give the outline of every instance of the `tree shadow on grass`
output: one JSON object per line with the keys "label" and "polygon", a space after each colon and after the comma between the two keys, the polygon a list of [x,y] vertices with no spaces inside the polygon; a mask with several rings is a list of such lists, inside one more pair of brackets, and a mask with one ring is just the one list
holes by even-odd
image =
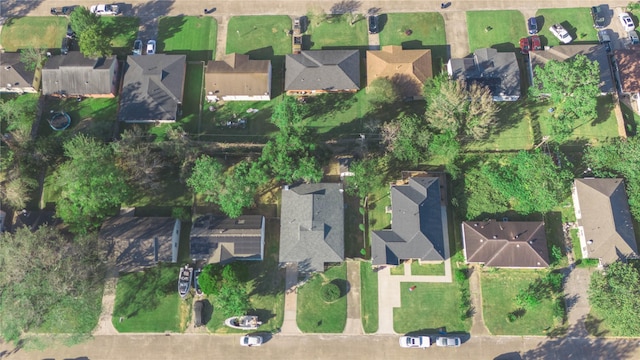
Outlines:
{"label": "tree shadow on grass", "polygon": [[174,266],[160,264],[146,269],[141,272],[131,273],[123,275],[119,281],[120,290],[116,293],[120,295],[116,300],[113,312],[114,316],[130,317],[134,316],[141,311],[150,311],[154,309],[159,305],[162,298],[176,291],[176,276],[168,276],[167,272],[171,273],[178,269]]}

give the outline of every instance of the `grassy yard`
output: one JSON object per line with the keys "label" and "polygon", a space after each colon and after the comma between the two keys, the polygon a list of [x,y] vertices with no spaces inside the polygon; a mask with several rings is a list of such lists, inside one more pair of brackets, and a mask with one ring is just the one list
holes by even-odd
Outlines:
{"label": "grassy yard", "polygon": [[[394,330],[399,333],[420,332],[434,333],[440,328],[445,327],[447,332],[466,332],[471,328],[471,319],[460,320],[459,309],[461,298],[461,292],[457,283],[401,283],[401,308],[394,308]],[[411,286],[416,286],[413,291],[408,291]]]}
{"label": "grassy yard", "polygon": [[111,45],[115,54],[122,58],[127,55],[131,54],[134,42],[138,33],[139,27],[139,18],[135,17],[120,17],[122,16],[114,17],[104,16],[100,18],[105,26],[104,34],[112,39]]}
{"label": "grassy yard", "polygon": [[638,127],[640,126],[640,115],[639,115],[625,104],[626,103],[621,102],[621,110],[624,118],[626,130],[628,136],[633,136],[637,135],[638,131]]}
{"label": "grassy yard", "polygon": [[[344,329],[346,322],[347,303],[346,294],[346,264],[341,264],[343,265],[331,267],[323,273],[317,273],[306,283],[298,289],[297,316],[297,323],[299,328],[302,332],[313,333],[341,333]],[[327,303],[322,300],[320,293],[322,286],[328,283],[334,283],[340,288],[342,295],[338,300],[332,303]]]}
{"label": "grassy yard", "polygon": [[404,264],[405,263],[400,263],[399,265],[390,267],[390,274],[393,275],[405,275]]}
{"label": "grassy yard", "polygon": [[164,17],[159,20],[158,29],[158,51],[173,54],[186,54],[189,61],[207,61],[215,58],[216,43],[217,35],[217,23],[216,19],[212,17],[188,16],[178,16],[174,17]]}
{"label": "grassy yard", "polygon": [[515,301],[515,297],[521,289],[525,289],[538,278],[544,275],[545,271],[523,270],[513,270],[502,269],[494,271],[484,271],[481,276],[483,312],[485,323],[490,332],[495,335],[544,335],[553,330],[559,325],[555,320],[552,312],[553,302],[549,299],[544,299],[537,305],[531,309],[527,309],[523,316],[512,322],[507,321],[507,314],[519,308]]}
{"label": "grassy yard", "polygon": [[360,264],[361,292],[361,316],[363,327],[365,333],[375,333],[378,328],[378,280],[378,274],[373,270],[370,262],[361,261]]}
{"label": "grassy yard", "polygon": [[1,37],[1,42],[5,50],[11,52],[30,47],[52,49],[60,49],[62,39],[66,34],[66,28],[68,21],[66,17],[58,17],[54,16],[42,17],[30,17],[12,18],[7,20],[2,28]]}
{"label": "grassy yard", "polygon": [[468,139],[469,141],[464,148],[473,151],[489,151],[498,150],[500,151],[530,149],[533,145],[533,134],[531,125],[532,123],[533,115],[527,104],[523,101],[518,101],[514,102],[505,102],[499,104],[500,108],[496,125],[491,130],[491,134],[487,139],[477,140]]}
{"label": "grassy yard", "polygon": [[411,275],[445,275],[445,266],[444,262],[440,263],[432,264],[420,264],[419,261],[413,261],[411,264]]}
{"label": "grassy yard", "polygon": [[519,48],[519,39],[527,34],[526,23],[524,17],[520,11],[510,10],[493,10],[489,11],[471,11],[467,12],[467,26],[469,38],[469,46],[471,52],[479,48],[494,48],[500,51],[513,51]]}
{"label": "grassy yard", "polygon": [[[380,42],[382,46],[389,45],[401,45],[405,49],[421,49],[426,48],[431,49],[434,73],[438,73],[441,69],[443,64],[447,61],[448,51],[443,16],[439,13],[393,13],[380,15]],[[411,30],[410,35],[407,35],[407,30]]]}
{"label": "grassy yard", "polygon": [[180,332],[185,329],[191,312],[191,298],[189,297],[185,300],[181,299],[177,292],[176,282],[179,265],[159,265],[141,272],[137,272],[121,275],[118,281],[112,322],[118,332],[163,332],[167,331]]}
{"label": "grassy yard", "polygon": [[391,224],[391,214],[386,214],[386,207],[391,205],[390,190],[389,184],[387,183],[376,188],[373,193],[369,195],[369,210],[368,208],[369,225],[371,230],[379,230],[389,228]]}
{"label": "grassy yard", "polygon": [[[277,127],[270,122],[273,106],[280,101],[280,97],[268,102],[230,101],[230,102],[214,104],[203,101],[202,119],[199,133],[202,140],[213,141],[262,143],[266,142],[271,134],[277,131]],[[235,122],[238,118],[242,118],[246,120],[246,127],[237,127],[227,126],[228,121]],[[253,113],[247,112],[248,109],[257,109],[260,111]],[[215,111],[210,111],[210,106],[215,106]]]}
{"label": "grassy yard", "polygon": [[[38,131],[38,136],[42,137],[47,136],[54,136],[59,139],[63,140],[77,133],[82,133],[105,140],[110,140],[113,136],[113,131],[116,119],[116,114],[118,103],[118,98],[86,98],[79,102],[74,98],[59,99],[51,98],[45,102],[44,109]],[[55,131],[49,126],[50,112],[52,111],[57,112],[62,111],[67,112],[71,118],[71,125],[66,130],[60,131]]]}
{"label": "grassy yard", "polygon": [[363,238],[363,232],[361,231],[359,226],[363,223],[363,215],[360,214],[360,201],[358,197],[345,195],[344,200],[344,233],[345,253],[345,257],[352,258],[364,257],[360,250],[366,249]]}
{"label": "grassy yard", "polygon": [[[559,23],[567,30],[574,40],[572,42],[593,42],[597,41],[597,33],[594,29],[590,11],[588,7],[582,8],[546,9],[538,9],[536,16],[543,46],[555,46],[560,44],[559,40],[549,31],[549,27],[554,24]],[[619,21],[616,19],[612,19],[612,22]]]}
{"label": "grassy yard", "polygon": [[308,28],[303,37],[303,49],[306,50],[310,49],[315,50],[323,49],[358,48],[364,49],[368,47],[368,35],[367,18],[362,18],[352,25],[350,23],[350,16],[346,15],[334,15],[319,23],[312,21],[308,24]]}

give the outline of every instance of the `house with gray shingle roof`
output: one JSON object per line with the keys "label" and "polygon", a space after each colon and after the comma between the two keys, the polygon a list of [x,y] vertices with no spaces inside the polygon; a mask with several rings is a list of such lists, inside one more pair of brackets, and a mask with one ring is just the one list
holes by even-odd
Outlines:
{"label": "house with gray shingle roof", "polygon": [[191,259],[202,260],[208,263],[226,263],[236,260],[263,260],[264,254],[265,224],[265,216],[257,215],[243,215],[237,218],[219,217],[210,214],[199,217],[194,221],[190,235],[190,249]]}
{"label": "house with gray shingle roof", "polygon": [[371,231],[372,265],[398,265],[402,260],[415,259],[425,262],[440,262],[445,260],[445,247],[443,215],[446,221],[446,214],[443,214],[443,209],[441,197],[440,178],[427,176],[415,176],[409,178],[406,184],[391,186],[392,220],[392,226],[390,230]]}
{"label": "house with gray shingle roof", "polygon": [[544,223],[537,221],[503,221],[489,220],[487,221],[468,221],[462,223],[462,234],[465,259],[467,263],[477,263],[492,267],[517,268],[545,268],[549,266],[549,258]]}
{"label": "house with gray shingle roof", "polygon": [[357,92],[360,88],[360,59],[358,50],[309,50],[296,54],[287,54],[285,65],[285,90],[288,95],[310,95],[334,92]]}
{"label": "house with gray shingle roof", "polygon": [[303,184],[289,188],[285,187],[282,192],[280,245],[279,258],[280,263],[297,263],[299,272],[305,273],[322,272],[326,263],[344,262],[344,210],[343,191],[340,183],[319,183],[317,184]]}
{"label": "house with gray shingle roof", "polygon": [[482,48],[474,51],[473,57],[469,58],[450,59],[447,65],[447,70],[450,77],[456,80],[462,78],[469,84],[474,82],[489,88],[494,101],[517,101],[521,94],[521,89],[520,70],[515,53],[511,52],[499,52],[495,49],[489,48]]}
{"label": "house with gray shingle roof", "polygon": [[186,55],[153,54],[142,56],[129,56],[125,65],[123,83],[120,100],[119,120],[130,123],[167,122],[175,122],[181,113],[186,69]]}
{"label": "house with gray shingle roof", "polygon": [[118,62],[115,55],[108,58],[88,58],[78,51],[71,51],[66,55],[55,55],[50,57],[42,68],[42,95],[69,96],[100,97],[114,97],[117,91],[118,81]]}
{"label": "house with gray shingle roof", "polygon": [[599,259],[601,265],[606,265],[622,259],[637,257],[638,249],[623,179],[617,178],[604,179],[585,178],[574,180],[573,193],[574,208],[578,225],[578,231],[583,257],[588,258]]}
{"label": "house with gray shingle roof", "polygon": [[14,52],[5,52],[0,55],[0,93],[35,93],[37,92],[35,83],[39,83],[40,81],[35,71],[26,69],[25,65],[20,60],[20,53]]}

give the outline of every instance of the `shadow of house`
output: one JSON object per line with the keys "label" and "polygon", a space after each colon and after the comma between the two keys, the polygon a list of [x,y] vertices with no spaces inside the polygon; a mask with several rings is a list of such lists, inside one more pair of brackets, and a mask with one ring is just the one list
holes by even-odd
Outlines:
{"label": "shadow of house", "polygon": [[467,263],[477,263],[492,267],[517,268],[545,268],[549,266],[549,257],[546,236],[543,222],[527,222],[490,220],[488,221],[468,221],[462,223],[462,236],[465,259]]}
{"label": "shadow of house", "polygon": [[25,93],[36,93],[40,80],[35,71],[26,69],[25,65],[20,61],[20,53],[14,52],[12,53],[3,53],[0,57],[0,72],[2,80],[0,83],[0,93],[16,93],[20,94]]}
{"label": "shadow of house", "polygon": [[120,121],[131,123],[175,122],[180,117],[183,98],[186,69],[186,55],[177,55],[155,54],[142,56],[129,56],[125,65],[123,86],[118,117]]}
{"label": "shadow of house", "polygon": [[631,257],[637,257],[638,251],[627,195],[625,191],[623,178],[604,179],[585,178],[583,179],[575,179],[572,194],[575,212],[578,225],[578,232],[583,258],[599,259],[601,265],[605,265]]}
{"label": "shadow of house", "polygon": [[458,59],[450,59],[447,65],[447,71],[450,77],[454,79],[464,79],[467,84],[476,83],[489,88],[494,101],[515,101],[519,99],[521,95],[521,87],[520,70],[515,52],[507,52],[503,53],[491,48],[482,48],[474,51],[473,57]]}
{"label": "shadow of house", "polygon": [[433,77],[431,51],[427,49],[407,50],[403,50],[401,46],[388,45],[379,50],[366,52],[367,64],[367,85],[369,86],[376,79],[382,77],[391,80],[399,91],[403,99],[419,100],[423,98],[422,93],[422,88],[425,82]]}
{"label": "shadow of house", "polygon": [[221,217],[217,218],[212,215],[204,215],[194,221],[190,235],[190,258],[208,263],[226,263],[236,260],[254,260],[261,261],[264,257],[265,223],[265,217],[258,215],[243,215],[235,219]]}
{"label": "shadow of house", "polygon": [[269,101],[271,97],[272,66],[270,60],[251,60],[249,55],[243,55],[234,53],[226,55],[219,61],[209,61],[205,69],[205,83],[206,99],[209,101],[217,101],[221,99],[225,101]]}
{"label": "shadow of house", "polygon": [[42,69],[42,94],[62,97],[71,96],[96,97],[114,97],[117,91],[118,85],[118,72],[119,66],[115,55],[108,58],[88,58],[78,51],[71,51],[66,55],[55,55],[49,58]]}
{"label": "shadow of house", "polygon": [[344,208],[343,191],[340,183],[319,183],[317,184],[303,184],[290,188],[286,185],[282,192],[281,225],[279,259],[280,263],[298,263],[298,269],[300,273],[324,272],[325,263],[338,263],[344,261]]}
{"label": "shadow of house", "polygon": [[599,65],[600,81],[599,87],[602,95],[613,93],[615,90],[611,68],[609,61],[608,54],[604,45],[596,44],[576,44],[572,45],[566,45],[549,47],[542,50],[530,51],[528,55],[529,56],[528,69],[530,84],[534,84],[535,74],[535,69],[539,67],[544,67],[544,64],[552,60],[562,62],[574,59],[576,55],[580,54],[585,56],[591,61],[597,61]]}
{"label": "shadow of house", "polygon": [[108,259],[114,259],[119,271],[124,272],[137,271],[155,265],[160,262],[169,262],[173,263],[177,262],[181,225],[181,221],[167,217],[147,217],[117,216],[106,220],[103,224],[99,234]]}
{"label": "shadow of house", "polygon": [[360,88],[360,55],[358,50],[307,50],[297,54],[287,54],[285,62],[285,83],[284,87],[287,95],[312,95],[324,93],[351,92],[357,92]]}
{"label": "shadow of house", "polygon": [[428,176],[413,176],[405,183],[391,186],[392,226],[390,230],[371,231],[371,240],[372,265],[398,265],[402,260],[415,259],[426,262],[440,262],[445,260],[443,218],[441,200],[440,178]]}

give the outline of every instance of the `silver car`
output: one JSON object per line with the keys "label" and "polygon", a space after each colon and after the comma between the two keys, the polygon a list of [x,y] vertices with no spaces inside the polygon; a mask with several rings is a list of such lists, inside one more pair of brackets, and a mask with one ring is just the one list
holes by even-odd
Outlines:
{"label": "silver car", "polygon": [[431,343],[430,337],[426,336],[418,336],[414,337],[408,336],[402,336],[399,340],[399,345],[404,348],[425,348],[430,347]]}
{"label": "silver car", "polygon": [[456,337],[438,337],[436,340],[436,345],[440,347],[459,347],[461,343],[461,342],[460,338]]}
{"label": "silver car", "polygon": [[253,335],[246,335],[240,338],[240,345],[249,347],[256,346],[261,346],[263,342],[263,338],[261,336]]}

